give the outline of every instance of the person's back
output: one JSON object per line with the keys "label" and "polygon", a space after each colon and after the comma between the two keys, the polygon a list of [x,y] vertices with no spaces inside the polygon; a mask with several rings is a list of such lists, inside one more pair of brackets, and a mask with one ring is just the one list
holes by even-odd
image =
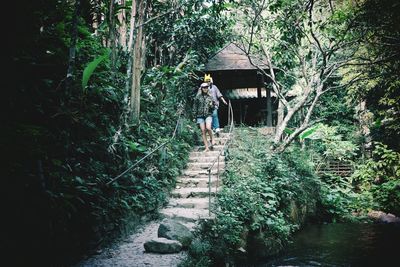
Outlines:
{"label": "person's back", "polygon": [[219,99],[224,96],[222,94],[220,91],[217,86],[212,83],[210,83],[210,90],[213,100],[214,101],[217,108],[219,108]]}

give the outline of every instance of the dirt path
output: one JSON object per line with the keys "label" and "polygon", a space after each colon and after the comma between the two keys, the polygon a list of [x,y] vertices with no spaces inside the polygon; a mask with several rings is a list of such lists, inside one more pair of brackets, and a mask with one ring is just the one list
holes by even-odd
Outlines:
{"label": "dirt path", "polygon": [[127,267],[140,267],[144,266],[149,267],[149,266],[160,267],[172,267],[176,266],[185,258],[186,252],[184,251],[173,254],[162,254],[146,253],[143,244],[150,239],[157,237],[157,232],[160,221],[152,221],[142,226],[134,233],[121,242],[103,250],[99,255],[96,255],[79,263],[74,267],[86,267],[101,266],[108,267],[112,266]]}

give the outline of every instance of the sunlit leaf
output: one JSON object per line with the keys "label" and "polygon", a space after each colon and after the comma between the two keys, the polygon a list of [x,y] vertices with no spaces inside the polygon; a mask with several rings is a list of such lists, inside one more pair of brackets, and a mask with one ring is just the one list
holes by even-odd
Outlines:
{"label": "sunlit leaf", "polygon": [[83,72],[82,81],[82,88],[84,92],[86,91],[86,87],[90,78],[94,71],[101,62],[109,56],[109,55],[108,51],[107,53],[103,55],[98,57],[88,64],[85,68]]}

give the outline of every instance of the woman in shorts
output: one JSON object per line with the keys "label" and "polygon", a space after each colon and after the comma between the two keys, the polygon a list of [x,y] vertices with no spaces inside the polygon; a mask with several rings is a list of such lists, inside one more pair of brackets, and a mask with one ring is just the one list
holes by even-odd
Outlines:
{"label": "woman in shorts", "polygon": [[[194,104],[193,109],[195,119],[201,130],[202,134],[202,138],[204,143],[205,149],[204,151],[206,152],[213,149],[214,140],[212,131],[211,127],[212,121],[212,113],[215,107],[215,104],[212,97],[210,92],[208,83],[202,83],[198,92],[194,100]],[[206,133],[208,133],[210,137],[211,142],[211,146],[209,148]]]}

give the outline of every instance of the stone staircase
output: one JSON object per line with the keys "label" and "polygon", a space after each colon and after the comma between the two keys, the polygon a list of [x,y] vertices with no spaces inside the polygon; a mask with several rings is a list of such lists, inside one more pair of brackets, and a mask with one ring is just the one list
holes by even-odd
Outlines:
{"label": "stone staircase", "polygon": [[[168,205],[159,212],[162,217],[177,220],[191,228],[200,220],[213,218],[213,214],[209,212],[209,189],[208,187],[209,179],[207,170],[212,162],[217,158],[225,143],[229,138],[229,133],[220,133],[219,137],[214,136],[215,140],[214,151],[202,152],[205,147],[199,146],[194,148],[189,157],[189,162],[182,174],[177,180],[176,188],[171,192]],[[215,196],[217,183],[221,184],[221,180],[217,180],[218,162],[216,162],[211,171],[211,197]],[[223,152],[219,159],[219,164],[220,176],[225,168],[225,158]],[[211,198],[211,203],[214,201]]]}

